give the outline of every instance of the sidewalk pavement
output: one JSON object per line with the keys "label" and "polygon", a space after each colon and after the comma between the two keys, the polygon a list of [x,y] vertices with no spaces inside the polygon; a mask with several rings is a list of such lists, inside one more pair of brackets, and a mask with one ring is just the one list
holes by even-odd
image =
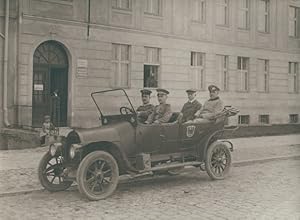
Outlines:
{"label": "sidewalk pavement", "polygon": [[[19,150],[0,151],[0,194],[23,191],[38,190],[42,188],[38,181],[37,172],[38,164],[44,153],[48,151],[48,147],[44,147],[42,148],[38,148]],[[233,159],[234,165],[245,165],[260,161],[266,161],[278,158],[300,157],[300,134],[295,134],[291,135],[256,137],[231,139],[234,146]]]}

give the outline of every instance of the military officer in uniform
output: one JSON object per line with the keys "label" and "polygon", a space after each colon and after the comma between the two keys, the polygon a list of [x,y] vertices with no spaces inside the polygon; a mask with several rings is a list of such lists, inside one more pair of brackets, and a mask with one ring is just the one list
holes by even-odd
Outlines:
{"label": "military officer in uniform", "polygon": [[168,97],[169,91],[168,91],[164,89],[157,89],[157,94],[159,105],[155,106],[153,113],[149,115],[149,116],[145,123],[147,124],[156,123],[167,123],[170,119],[172,115],[171,107],[169,103],[168,105],[166,102]]}
{"label": "military officer in uniform", "polygon": [[195,113],[196,118],[192,121],[197,123],[197,122],[201,123],[210,122],[214,120],[219,116],[221,115],[223,108],[223,103],[219,97],[219,93],[220,89],[216,86],[215,85],[211,85],[208,87],[210,99],[206,101],[200,110]]}
{"label": "military officer in uniform", "polygon": [[137,112],[138,120],[139,122],[143,123],[147,120],[149,116],[154,110],[154,104],[153,106],[150,102],[150,95],[152,92],[150,90],[144,89],[139,92],[141,92],[141,96],[143,104],[137,108]]}
{"label": "military officer in uniform", "polygon": [[188,101],[184,104],[180,113],[177,120],[178,120],[179,123],[183,123],[187,121],[192,120],[195,118],[195,113],[199,110],[200,110],[202,105],[196,99],[196,90],[194,89],[187,89],[186,92],[188,97]]}

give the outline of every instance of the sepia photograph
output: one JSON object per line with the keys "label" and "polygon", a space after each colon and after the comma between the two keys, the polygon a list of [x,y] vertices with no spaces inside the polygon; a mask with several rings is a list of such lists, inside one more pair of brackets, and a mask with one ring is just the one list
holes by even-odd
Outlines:
{"label": "sepia photograph", "polygon": [[300,0],[0,0],[0,220],[78,219],[113,220],[237,220],[241,219],[276,220],[300,220]]}

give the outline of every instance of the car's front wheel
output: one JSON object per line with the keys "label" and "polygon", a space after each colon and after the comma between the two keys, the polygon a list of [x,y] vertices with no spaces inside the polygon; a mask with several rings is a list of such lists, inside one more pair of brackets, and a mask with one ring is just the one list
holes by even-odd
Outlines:
{"label": "car's front wheel", "polygon": [[104,199],[111,195],[115,190],[117,186],[119,178],[119,171],[118,166],[116,161],[112,155],[104,151],[94,151],[86,156],[81,162],[77,171],[77,181],[79,190],[81,194],[85,195],[88,199],[93,200],[97,200]]}
{"label": "car's front wheel", "polygon": [[64,167],[62,163],[63,158],[60,156],[51,156],[49,152],[47,152],[42,158],[39,164],[38,170],[38,174],[39,180],[42,186],[47,190],[53,192],[60,191],[64,190],[68,188],[72,185],[73,181],[65,180],[63,174]]}
{"label": "car's front wheel", "polygon": [[226,144],[225,144],[221,142],[213,142],[209,147],[207,151],[205,163],[205,168],[208,174],[212,179],[217,180],[224,179],[229,172],[230,171],[231,163],[231,154]]}

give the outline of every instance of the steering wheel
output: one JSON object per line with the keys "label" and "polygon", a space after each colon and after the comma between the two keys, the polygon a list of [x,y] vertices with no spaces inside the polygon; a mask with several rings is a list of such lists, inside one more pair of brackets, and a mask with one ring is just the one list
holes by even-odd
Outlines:
{"label": "steering wheel", "polygon": [[133,110],[127,107],[124,106],[120,108],[120,111],[121,115],[127,115],[131,113],[132,114],[134,114]]}

